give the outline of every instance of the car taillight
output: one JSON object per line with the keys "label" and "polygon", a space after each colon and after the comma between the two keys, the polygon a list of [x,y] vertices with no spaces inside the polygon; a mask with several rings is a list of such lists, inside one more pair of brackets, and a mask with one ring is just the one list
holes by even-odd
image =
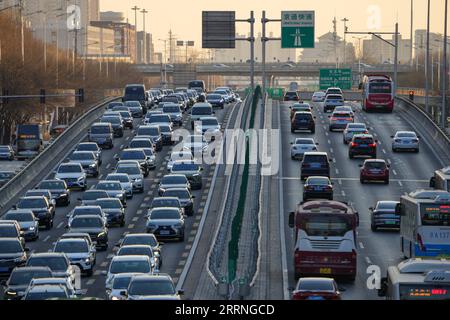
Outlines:
{"label": "car taillight", "polygon": [[356,260],[357,256],[357,253],[355,249],[354,250],[353,248],[352,253],[351,259],[353,260]]}
{"label": "car taillight", "polygon": [[418,143],[420,141],[418,139],[414,139],[412,140],[414,143]]}
{"label": "car taillight", "polygon": [[368,147],[374,147],[372,148],[376,147],[376,143],[372,143],[368,145],[370,146]]}
{"label": "car taillight", "polygon": [[339,119],[335,117],[331,117],[330,120],[332,121],[336,121]]}
{"label": "car taillight", "polygon": [[355,147],[359,145],[358,144],[354,142],[352,142],[351,145],[351,147]]}
{"label": "car taillight", "polygon": [[417,237],[417,241],[419,245],[421,251],[426,251],[426,248],[423,242],[421,235],[418,232]]}

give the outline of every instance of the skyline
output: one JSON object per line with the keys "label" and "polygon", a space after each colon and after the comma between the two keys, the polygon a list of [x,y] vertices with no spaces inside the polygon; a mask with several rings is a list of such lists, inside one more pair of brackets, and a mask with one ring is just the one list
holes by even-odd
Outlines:
{"label": "skyline", "polygon": [[[268,18],[277,19],[281,17],[281,10],[316,10],[316,38],[321,35],[333,30],[332,21],[335,15],[337,19],[337,34],[343,38],[344,32],[344,26],[341,19],[346,18],[350,20],[347,24],[349,31],[392,32],[397,18],[399,23],[399,31],[404,39],[410,38],[410,0],[389,1],[385,0],[364,0],[360,1],[348,0],[342,1],[338,4],[331,0],[323,0],[317,3],[309,3],[305,5],[293,0],[285,0],[280,3],[274,3],[267,0],[241,2],[236,0],[230,0],[226,2],[214,3],[203,0],[198,0],[193,3],[180,0],[170,0],[163,3],[157,3],[147,0],[132,0],[128,1],[106,0],[100,0],[100,11],[121,11],[129,22],[134,25],[134,13],[130,8],[136,5],[149,11],[146,17],[146,31],[153,34],[155,51],[163,51],[163,42],[157,39],[166,39],[170,28],[178,40],[195,40],[195,48],[201,48],[201,12],[209,10],[225,10],[236,11],[236,17],[240,19],[248,18],[251,10],[255,10],[255,35],[261,32],[261,10],[266,10]],[[443,34],[444,13],[443,15],[444,1],[440,0],[431,2],[431,10],[430,31]],[[426,29],[426,18],[427,0],[414,0],[414,29]],[[267,24],[267,33],[273,32],[274,36],[280,36],[280,23],[274,22]],[[245,23],[236,23],[236,31],[241,34],[247,34],[249,30],[249,25]],[[138,14],[138,30],[142,30],[142,14]],[[357,41],[348,35],[347,40],[354,43]],[[342,5],[343,1],[350,6]],[[377,20],[378,11],[381,17]],[[169,7],[171,12],[167,13]]]}

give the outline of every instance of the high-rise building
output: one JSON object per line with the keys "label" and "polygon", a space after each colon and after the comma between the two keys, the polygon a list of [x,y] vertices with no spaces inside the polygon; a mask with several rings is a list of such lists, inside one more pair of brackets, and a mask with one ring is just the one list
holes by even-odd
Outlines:
{"label": "high-rise building", "polygon": [[[344,63],[343,58],[344,42],[342,38],[332,32],[328,32],[319,37],[315,43],[315,47],[310,49],[303,49],[299,58],[299,62],[308,63]],[[347,42],[345,48],[346,46],[346,63],[352,63],[355,58],[355,48],[351,42]]]}
{"label": "high-rise building", "polygon": [[[391,45],[374,36],[370,39],[363,40],[363,58],[364,62],[376,64],[390,63],[394,63],[395,59],[395,48]],[[398,64],[406,64],[410,63],[411,59],[410,43],[410,39],[403,39],[401,35],[399,35],[398,42]],[[393,44],[395,43],[395,37],[396,36],[392,35],[392,39],[386,39]]]}

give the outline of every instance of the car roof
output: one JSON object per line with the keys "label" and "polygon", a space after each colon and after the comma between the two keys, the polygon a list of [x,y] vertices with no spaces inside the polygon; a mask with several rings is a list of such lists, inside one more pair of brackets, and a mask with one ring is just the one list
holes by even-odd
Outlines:
{"label": "car roof", "polygon": [[117,261],[134,261],[138,260],[142,261],[146,261],[149,259],[148,256],[142,255],[126,255],[124,256],[114,256],[111,263]]}
{"label": "car roof", "polygon": [[66,258],[66,256],[64,253],[50,252],[41,252],[35,253],[37,252],[30,254],[30,258],[34,257],[35,258],[47,258],[58,257],[62,257]]}
{"label": "car roof", "polygon": [[367,159],[363,162],[366,163],[385,163],[387,162],[383,159]]}
{"label": "car roof", "polygon": [[305,151],[304,156],[312,155],[315,155],[328,156],[327,152],[321,152],[315,151],[317,152],[306,152]]}
{"label": "car roof", "polygon": [[173,282],[173,281],[170,275],[166,274],[138,274],[133,277],[132,281],[138,281],[153,280],[158,281],[167,280]]}
{"label": "car roof", "polygon": [[22,272],[39,271],[47,271],[51,272],[51,269],[47,266],[20,266],[22,267],[17,267],[13,269],[13,272]]}
{"label": "car roof", "polygon": [[57,243],[62,242],[82,242],[87,243],[86,239],[82,238],[61,238],[57,240]]}

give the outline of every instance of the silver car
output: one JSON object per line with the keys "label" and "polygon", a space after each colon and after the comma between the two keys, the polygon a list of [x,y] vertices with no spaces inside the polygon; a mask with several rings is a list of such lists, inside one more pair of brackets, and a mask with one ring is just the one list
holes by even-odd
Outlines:
{"label": "silver car", "polygon": [[317,151],[318,142],[317,144],[314,140],[315,139],[309,138],[298,138],[292,143],[291,150],[291,159],[294,160],[298,160],[296,159],[302,160],[303,158],[304,153],[307,152]]}
{"label": "silver car", "polygon": [[406,150],[411,150],[417,153],[419,152],[419,140],[420,138],[415,132],[411,131],[397,131],[395,135],[390,137],[394,140],[392,140],[392,151],[394,152]]}
{"label": "silver car", "polygon": [[75,151],[69,158],[70,163],[80,163],[87,174],[93,177],[98,177],[99,173],[99,164],[97,156],[91,151]]}
{"label": "silver car", "polygon": [[144,192],[144,175],[142,171],[141,167],[138,161],[132,161],[126,160],[128,161],[119,161],[116,167],[115,172],[116,173],[121,173],[128,174],[132,182],[133,190],[133,192],[137,192],[142,193]]}
{"label": "silver car", "polygon": [[161,180],[159,186],[158,194],[161,196],[167,189],[176,188],[186,188],[190,190],[191,188],[190,183],[187,178],[186,175],[182,174],[168,174],[170,175],[165,175]]}
{"label": "silver car", "polygon": [[191,151],[183,150],[185,151],[173,151],[170,155],[169,162],[168,160],[167,166],[167,170],[170,171],[171,171],[174,162],[180,160],[194,160],[194,158]]}
{"label": "silver car", "polygon": [[25,240],[29,240],[36,241],[39,237],[39,224],[38,220],[34,215],[33,211],[29,209],[23,209],[21,210],[9,210],[2,218],[2,220],[13,220],[17,221],[20,227],[20,231],[23,232],[23,236]]}
{"label": "silver car", "polygon": [[112,286],[114,279],[117,274],[133,272],[136,273],[149,274],[153,273],[151,262],[148,256],[140,255],[131,255],[129,256],[116,256],[112,258],[108,271],[104,273],[106,273],[106,277],[105,286],[107,290],[112,288]]}
{"label": "silver car", "polygon": [[347,111],[333,111],[332,115],[330,116],[329,125],[329,131],[338,130],[344,130],[347,126],[347,124],[355,122],[354,121],[354,119],[351,113]]}
{"label": "silver car", "polygon": [[138,275],[133,277],[130,282],[128,289],[122,292],[127,298],[127,300],[180,300],[180,296],[184,292],[181,290],[176,292],[175,286],[172,279],[169,275],[163,274],[165,275]]}
{"label": "silver car", "polygon": [[97,185],[95,186],[95,190],[102,190],[107,192],[108,196],[114,198],[118,198],[122,203],[125,208],[126,206],[126,194],[125,196],[126,191],[122,188],[120,181],[108,181],[102,180],[104,181],[99,181]]}
{"label": "silver car", "polygon": [[108,300],[125,300],[127,296],[120,294],[125,290],[127,290],[132,277],[136,275],[139,275],[139,273],[135,273],[129,272],[131,273],[123,273],[115,275],[111,288],[107,289],[106,291],[108,298]]}
{"label": "silver car", "polygon": [[352,139],[355,134],[368,134],[368,130],[365,123],[348,123],[346,127],[343,132],[343,142],[344,144],[348,144]]}
{"label": "silver car", "polygon": [[90,246],[88,242],[84,239],[61,239],[56,242],[54,247],[53,252],[65,253],[69,259],[71,264],[79,267],[81,271],[86,273],[88,276],[92,276],[94,266],[96,262],[96,249]]}
{"label": "silver car", "polygon": [[119,181],[122,187],[126,192],[127,199],[128,198],[132,198],[133,196],[133,185],[131,180],[128,174],[116,173],[111,173],[110,175],[109,173],[105,179],[107,181]]}
{"label": "silver car", "polygon": [[154,234],[158,239],[172,239],[180,241],[184,241],[185,233],[185,222],[183,212],[180,208],[168,207],[162,207],[149,210],[148,215],[147,214],[148,219],[146,225],[147,232]]}
{"label": "silver car", "polygon": [[121,246],[117,253],[117,256],[143,255],[150,257],[150,259],[152,268],[154,273],[159,271],[159,263],[158,258],[154,253],[153,248],[149,245],[128,245],[124,246]]}
{"label": "silver car", "polygon": [[55,179],[62,180],[66,182],[68,188],[79,188],[83,190],[83,191],[87,189],[87,175],[85,171],[80,163],[64,163],[59,166],[56,173]]}

